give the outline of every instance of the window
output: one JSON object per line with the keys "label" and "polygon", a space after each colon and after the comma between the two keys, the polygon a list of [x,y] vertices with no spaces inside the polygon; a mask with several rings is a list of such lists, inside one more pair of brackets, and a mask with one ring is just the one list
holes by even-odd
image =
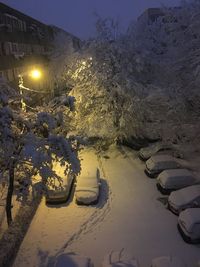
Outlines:
{"label": "window", "polygon": [[13,28],[16,28],[14,29],[20,30],[20,27],[19,20],[15,18],[13,18],[12,21]]}
{"label": "window", "polygon": [[12,52],[18,52],[18,47],[17,43],[12,43]]}
{"label": "window", "polygon": [[5,14],[6,18],[6,24],[7,24],[11,25],[11,20],[10,16],[6,15]]}
{"label": "window", "polygon": [[27,31],[26,22],[24,21],[22,21],[22,30],[26,32]]}
{"label": "window", "polygon": [[4,24],[4,18],[2,13],[0,13],[0,24]]}
{"label": "window", "polygon": [[4,45],[4,49],[5,55],[10,55],[12,51],[12,46],[10,42],[5,42]]}

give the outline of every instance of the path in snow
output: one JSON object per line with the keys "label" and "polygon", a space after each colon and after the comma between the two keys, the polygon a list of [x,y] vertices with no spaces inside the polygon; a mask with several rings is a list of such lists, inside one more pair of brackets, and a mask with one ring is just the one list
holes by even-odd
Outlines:
{"label": "path in snow", "polygon": [[104,177],[101,193],[100,203],[96,206],[91,207],[77,206],[72,199],[65,205],[54,207],[46,207],[43,200],[35,216],[28,232],[23,242],[14,265],[14,267],[28,267],[44,266],[51,256],[62,251],[73,251],[92,258],[96,267],[100,267],[104,256],[112,250],[119,250],[123,248],[138,259],[142,267],[149,267],[153,257],[165,255],[176,255],[183,258],[188,263],[188,267],[194,267],[200,257],[200,247],[184,243],[177,231],[177,217],[167,210],[162,202],[166,200],[157,190],[155,184],[155,180],[147,178],[144,172],[144,164],[137,157],[135,152],[126,148],[118,149],[114,147],[106,154],[106,157],[101,157],[99,162],[93,151],[84,151],[82,154],[83,160],[83,165],[89,167],[99,164]]}

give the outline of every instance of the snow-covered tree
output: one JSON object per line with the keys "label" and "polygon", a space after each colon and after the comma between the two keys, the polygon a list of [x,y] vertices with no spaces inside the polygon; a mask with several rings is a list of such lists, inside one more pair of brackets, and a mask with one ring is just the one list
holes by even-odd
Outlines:
{"label": "snow-covered tree", "polygon": [[150,24],[142,25],[138,22],[129,27],[129,31],[124,35],[117,34],[117,38],[113,38],[115,29],[109,19],[102,20],[98,17],[97,26],[98,33],[96,39],[90,40],[85,44],[80,53],[71,54],[67,66],[63,70],[62,76],[66,83],[72,85],[71,96],[75,98],[75,110],[71,116],[71,129],[78,133],[91,137],[105,138],[111,142],[116,140],[153,139],[162,139],[168,142],[177,142],[191,140],[199,136],[199,69],[198,65],[199,21],[199,1],[191,1],[182,3],[181,8],[163,8],[163,15]]}
{"label": "snow-covered tree", "polygon": [[[37,172],[41,178],[38,185],[41,184],[41,190],[53,179],[57,178],[51,167],[53,160],[60,161],[60,165],[66,163],[66,173],[71,172],[76,175],[80,170],[79,161],[77,157],[76,148],[65,135],[61,128],[62,124],[62,120],[56,111],[52,112],[51,107],[37,107],[37,113],[33,112],[24,113],[20,108],[20,96],[4,82],[1,82],[0,87],[0,152],[1,178],[8,176],[8,190],[6,207],[7,219],[9,225],[12,221],[12,216],[11,212],[12,202],[12,197],[14,186],[14,181],[17,180],[21,186],[18,196],[22,201],[27,197],[29,188],[33,185],[32,180],[33,177]],[[58,126],[60,130],[58,132]]]}
{"label": "snow-covered tree", "polygon": [[53,48],[49,56],[50,62],[49,69],[51,82],[53,85],[55,96],[58,96],[62,91],[67,89],[68,92],[71,87],[71,84],[67,83],[66,85],[66,83],[62,76],[65,68],[68,64],[69,61],[72,54],[76,54],[80,49],[81,45],[81,41],[76,37],[69,33],[55,26],[51,26],[52,29],[54,34],[54,39],[52,44]]}

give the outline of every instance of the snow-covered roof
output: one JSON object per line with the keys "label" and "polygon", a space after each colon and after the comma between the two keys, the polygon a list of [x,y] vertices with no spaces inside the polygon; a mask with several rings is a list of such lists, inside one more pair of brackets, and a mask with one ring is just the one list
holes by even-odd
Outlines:
{"label": "snow-covered roof", "polygon": [[200,185],[194,185],[187,187],[171,193],[169,197],[169,200],[177,205],[183,205],[190,202],[195,199],[199,196],[200,196]]}
{"label": "snow-covered roof", "polygon": [[180,166],[178,162],[177,162],[175,158],[169,155],[154,155],[156,156],[152,156],[148,161],[147,159],[146,165],[149,170],[156,170],[173,169],[178,168]]}
{"label": "snow-covered roof", "polygon": [[96,177],[79,177],[77,182],[76,191],[76,192],[79,191],[86,189],[90,190],[92,189],[96,190],[97,187],[98,189],[98,181]]}
{"label": "snow-covered roof", "polygon": [[176,161],[176,158],[173,157],[169,155],[164,154],[166,155],[162,155],[158,154],[160,155],[155,155],[150,158],[155,162],[171,161]]}
{"label": "snow-covered roof", "polygon": [[86,203],[90,203],[96,200],[98,196],[99,192],[99,181],[97,177],[98,176],[92,175],[94,176],[82,176],[80,175],[77,179],[77,183],[75,193],[77,201],[78,200],[81,202]]}
{"label": "snow-covered roof", "polygon": [[195,178],[191,172],[189,170],[185,169],[168,169],[170,170],[165,170],[159,175],[157,179],[159,183],[160,183],[164,186],[170,186],[177,187],[180,185],[187,186],[194,184],[195,180]]}
{"label": "snow-covered roof", "polygon": [[187,209],[181,212],[179,216],[178,221],[183,223],[185,228],[189,232],[191,228],[192,228],[194,224],[200,224],[200,208],[190,208],[188,209]]}

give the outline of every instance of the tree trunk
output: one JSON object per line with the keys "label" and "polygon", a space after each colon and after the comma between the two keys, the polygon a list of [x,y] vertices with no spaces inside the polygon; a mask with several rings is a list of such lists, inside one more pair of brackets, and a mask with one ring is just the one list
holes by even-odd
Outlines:
{"label": "tree trunk", "polygon": [[7,220],[8,226],[11,224],[12,220],[12,198],[14,187],[14,165],[15,167],[14,161],[15,160],[11,159],[9,169],[9,183],[7,195],[6,204],[6,210]]}

